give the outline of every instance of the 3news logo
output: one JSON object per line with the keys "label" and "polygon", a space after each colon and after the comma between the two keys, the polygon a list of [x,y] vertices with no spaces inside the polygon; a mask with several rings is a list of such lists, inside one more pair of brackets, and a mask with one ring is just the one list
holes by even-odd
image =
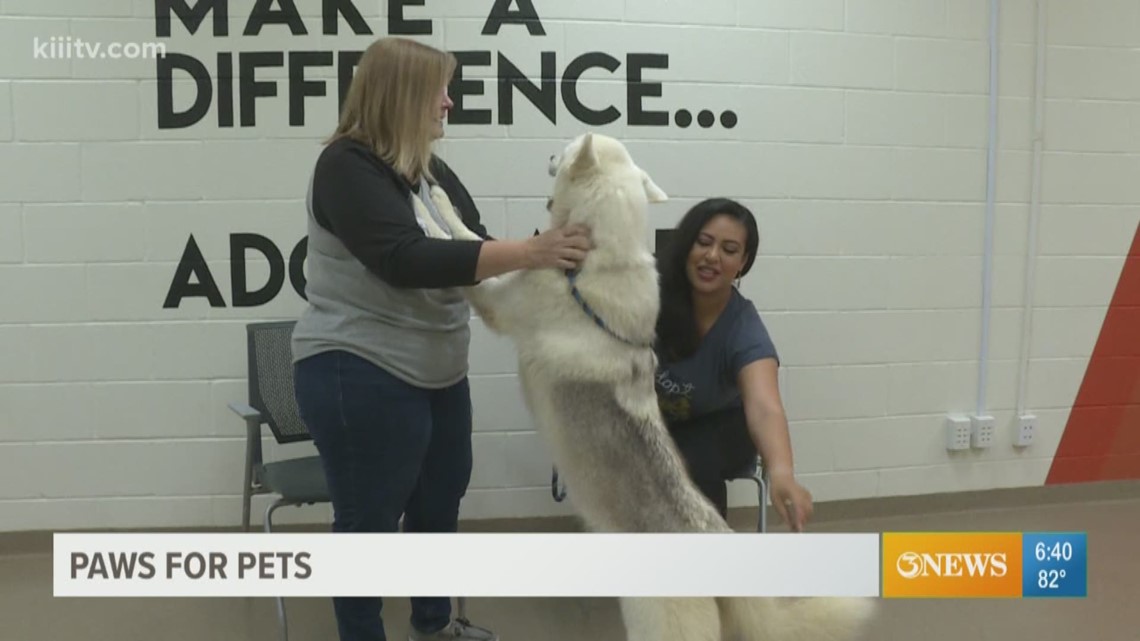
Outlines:
{"label": "3news logo", "polygon": [[883,596],[900,598],[913,597],[1020,597],[1022,589],[1022,571],[1023,557],[1021,536],[1016,533],[956,533],[886,533],[883,537]]}
{"label": "3news logo", "polygon": [[1006,552],[988,553],[939,553],[935,554],[925,553],[905,552],[899,555],[896,566],[899,575],[906,579],[935,575],[941,577],[981,577],[988,576],[998,578],[1006,576],[1008,572],[1008,560]]}
{"label": "3news logo", "polygon": [[959,532],[925,533],[884,533],[882,552],[882,596],[886,598],[1007,598],[1038,597],[1087,597],[1087,560],[1085,533],[991,533]]}

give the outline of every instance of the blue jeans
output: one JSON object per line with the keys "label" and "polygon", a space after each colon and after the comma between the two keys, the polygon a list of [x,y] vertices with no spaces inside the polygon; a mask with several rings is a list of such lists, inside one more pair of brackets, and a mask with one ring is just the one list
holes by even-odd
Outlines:
{"label": "blue jeans", "polygon": [[[457,532],[459,504],[466,491],[472,468],[472,410],[468,379],[442,389],[425,389],[410,385],[364,359],[342,351],[330,351],[307,358],[295,364],[295,393],[301,417],[313,436],[328,482],[334,513],[333,532],[396,532],[402,514],[405,532]],[[333,604],[341,641],[386,641],[381,615],[382,601],[379,597],[333,598]],[[434,632],[451,622],[451,601],[447,597],[411,598],[411,625],[421,632]]]}

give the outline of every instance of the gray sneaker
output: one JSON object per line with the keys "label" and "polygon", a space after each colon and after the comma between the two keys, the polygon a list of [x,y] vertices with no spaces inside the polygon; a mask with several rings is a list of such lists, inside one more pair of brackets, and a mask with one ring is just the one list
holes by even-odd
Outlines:
{"label": "gray sneaker", "polygon": [[409,641],[499,641],[498,635],[486,629],[473,625],[466,619],[458,618],[440,630],[432,633],[426,633],[418,632],[413,628],[409,636]]}

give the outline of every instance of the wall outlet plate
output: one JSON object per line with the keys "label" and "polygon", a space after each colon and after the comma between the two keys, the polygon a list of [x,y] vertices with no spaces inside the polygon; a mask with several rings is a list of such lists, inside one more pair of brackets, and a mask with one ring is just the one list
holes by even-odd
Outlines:
{"label": "wall outlet plate", "polygon": [[976,448],[988,448],[993,444],[995,427],[995,421],[994,417],[987,415],[973,416],[970,418],[971,430],[971,445]]}
{"label": "wall outlet plate", "polygon": [[971,442],[971,422],[967,417],[952,415],[946,418],[945,426],[946,432],[946,445],[947,449],[952,451],[963,450],[969,450]]}
{"label": "wall outlet plate", "polygon": [[1030,414],[1026,414],[1019,417],[1018,422],[1018,428],[1015,437],[1015,445],[1019,447],[1026,447],[1032,443],[1037,426],[1037,417]]}

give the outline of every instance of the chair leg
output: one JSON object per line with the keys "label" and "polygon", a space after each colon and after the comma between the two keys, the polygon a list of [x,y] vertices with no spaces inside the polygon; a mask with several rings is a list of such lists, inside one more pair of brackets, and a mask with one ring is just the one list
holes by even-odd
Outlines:
{"label": "chair leg", "polygon": [[762,533],[767,531],[767,512],[768,494],[767,483],[762,471],[758,470],[750,477],[757,485],[758,493],[758,514],[757,531]]}
{"label": "chair leg", "polygon": [[267,507],[263,520],[263,528],[266,533],[272,533],[272,515],[277,509],[288,503],[284,498],[279,498]]}
{"label": "chair leg", "polygon": [[279,637],[280,641],[288,641],[288,634],[287,623],[284,600],[282,597],[276,597],[277,615],[279,626]]}
{"label": "chair leg", "polygon": [[767,484],[763,476],[757,474],[757,481],[759,488],[759,516],[758,531],[762,533],[766,532],[768,495]]}
{"label": "chair leg", "polygon": [[564,486],[560,486],[559,474],[556,467],[552,467],[552,477],[551,482],[552,496],[556,502],[561,502],[565,499],[567,494]]}
{"label": "chair leg", "polygon": [[242,523],[243,531],[248,532],[250,528],[252,491],[248,484],[247,484],[243,492],[243,510]]}
{"label": "chair leg", "polygon": [[247,460],[247,465],[245,470],[242,500],[242,521],[243,531],[248,532],[250,527],[251,515],[252,485],[252,470]]}
{"label": "chair leg", "polygon": [[[283,597],[276,597],[276,606],[280,641],[288,641],[288,632],[284,601]],[[274,511],[286,503],[285,499],[279,498],[270,505],[267,509],[264,516],[264,529],[266,533],[272,533],[272,516]]]}
{"label": "chair leg", "polygon": [[251,503],[252,497],[255,493],[254,488],[255,469],[262,464],[262,456],[260,438],[260,419],[255,417],[246,417],[246,440],[243,483],[243,531],[249,531],[251,515]]}

